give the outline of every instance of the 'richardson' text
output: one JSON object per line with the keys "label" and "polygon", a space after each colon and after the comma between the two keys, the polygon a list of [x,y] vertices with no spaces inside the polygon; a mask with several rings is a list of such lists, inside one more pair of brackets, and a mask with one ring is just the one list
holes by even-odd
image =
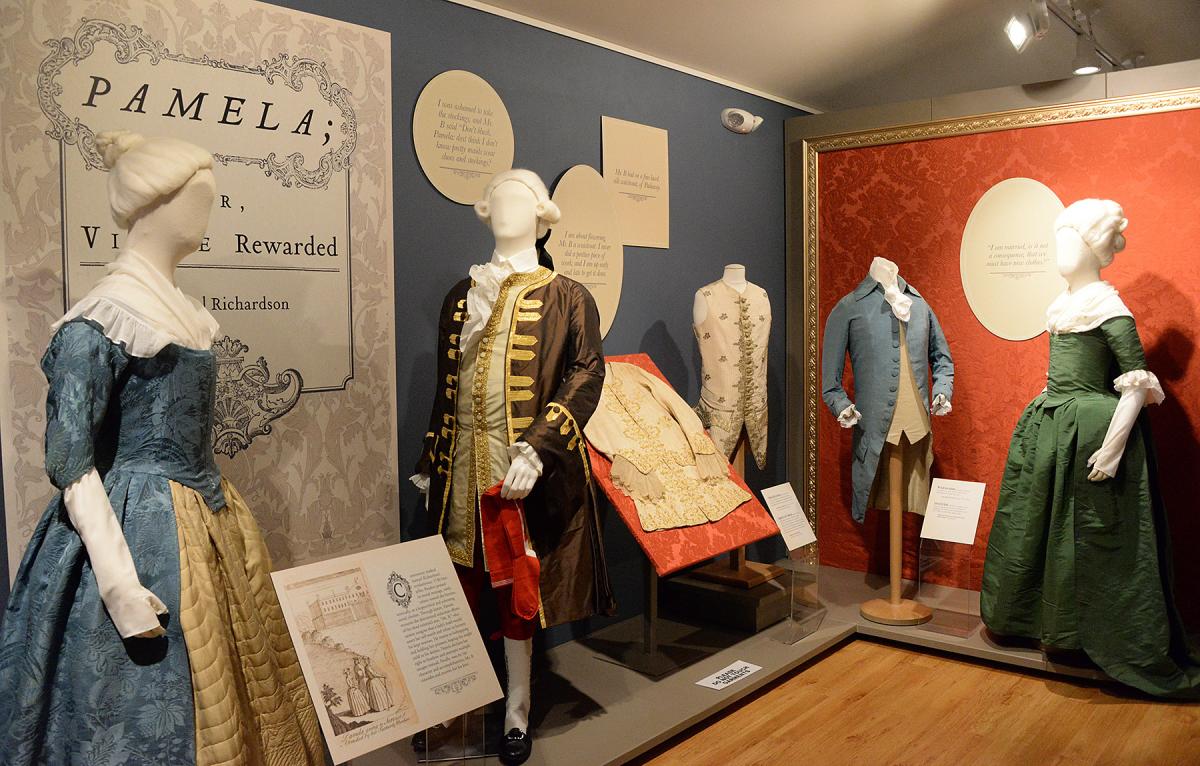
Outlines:
{"label": "'richardson' text", "polygon": [[202,303],[208,309],[214,311],[286,311],[290,310],[289,302],[285,300],[273,300],[263,296],[253,299],[245,299],[240,296],[203,296]]}

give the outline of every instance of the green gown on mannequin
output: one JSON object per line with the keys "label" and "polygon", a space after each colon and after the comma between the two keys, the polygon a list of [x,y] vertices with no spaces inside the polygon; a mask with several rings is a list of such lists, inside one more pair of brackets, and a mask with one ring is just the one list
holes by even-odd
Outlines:
{"label": "green gown on mannequin", "polygon": [[1087,460],[1102,445],[1119,398],[1111,382],[1120,375],[1147,369],[1143,349],[1132,317],[1114,317],[1090,331],[1051,335],[1048,388],[1025,409],[1013,434],[985,561],[981,601],[982,620],[994,633],[1035,639],[1048,647],[1082,650],[1111,677],[1153,695],[1200,698],[1200,657],[1187,640],[1173,600],[1170,555],[1166,516],[1157,483],[1154,455],[1148,421],[1143,413],[1130,433],[1116,476],[1099,482],[1090,481]]}

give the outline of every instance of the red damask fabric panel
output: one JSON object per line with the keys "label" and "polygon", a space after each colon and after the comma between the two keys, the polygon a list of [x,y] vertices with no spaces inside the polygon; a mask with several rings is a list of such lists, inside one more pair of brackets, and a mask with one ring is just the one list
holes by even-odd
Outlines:
{"label": "red damask fabric panel", "polygon": [[[1048,353],[1047,335],[1023,342],[1006,341],[990,334],[971,313],[958,275],[961,235],[974,204],[988,188],[1009,177],[1031,177],[1049,186],[1065,204],[1090,196],[1117,200],[1129,219],[1128,246],[1104,272],[1135,316],[1151,370],[1159,376],[1169,398],[1149,411],[1159,459],[1159,478],[1172,524],[1178,602],[1194,626],[1200,618],[1200,523],[1194,477],[1200,462],[1200,355],[1196,354],[1200,319],[1200,273],[1194,249],[1200,238],[1200,109],[1005,131],[827,153],[820,156],[820,327],[836,303],[862,280],[874,255],[897,261],[902,276],[920,290],[939,317],[950,345],[956,368],[953,414],[934,420],[935,476],[987,482],[988,487],[971,567],[972,587],[979,588],[982,563],[1011,435],[1019,414],[1044,386]],[[887,572],[887,526],[884,515],[870,510],[865,526],[850,520],[850,436],[822,406],[819,416],[820,557],[825,564],[861,571]],[[906,578],[914,574],[920,517],[906,518]]]}
{"label": "red damask fabric panel", "polygon": [[[779,533],[777,526],[751,490],[752,498],[719,521],[689,527],[646,532],[642,528],[634,501],[614,485],[611,479],[611,461],[588,444],[594,479],[616,509],[619,515],[653,565],[659,576],[665,576],[729,551]],[[636,365],[669,383],[647,354],[606,356],[606,362],[623,362]],[[748,491],[745,481],[730,467],[730,478]]]}

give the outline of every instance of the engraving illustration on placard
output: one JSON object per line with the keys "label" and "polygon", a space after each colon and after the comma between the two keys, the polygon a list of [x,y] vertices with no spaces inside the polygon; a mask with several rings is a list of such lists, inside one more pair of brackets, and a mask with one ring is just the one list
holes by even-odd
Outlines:
{"label": "engraving illustration on placard", "polygon": [[960,273],[964,291],[974,315],[990,332],[1004,339],[1018,341],[1035,337],[1045,331],[1045,310],[1066,285],[1057,271],[1053,222],[1064,206],[1053,191],[1038,181],[1026,178],[1008,178],[991,187],[977,202],[965,226],[960,251]]}
{"label": "engraving illustration on placard", "polygon": [[512,125],[505,105],[491,85],[475,74],[462,70],[451,70],[434,77],[421,92],[413,113],[413,139],[415,151],[423,172],[438,191],[452,201],[462,204],[473,204],[479,200],[489,179],[497,173],[512,168],[515,147]]}
{"label": "engraving illustration on placard", "polygon": [[416,713],[386,629],[376,612],[371,594],[366,587],[364,571],[356,568],[286,585],[281,591],[288,604],[288,612],[297,623],[303,651],[307,660],[306,679],[310,686],[319,686],[328,728],[345,748],[415,721]]}
{"label": "engraving illustration on placard", "polygon": [[557,183],[552,198],[562,212],[562,219],[552,229],[545,247],[553,258],[556,270],[588,287],[596,302],[599,313],[602,336],[607,334],[612,325],[620,302],[623,279],[624,254],[620,230],[610,188],[595,169],[586,165],[576,165],[568,170]]}

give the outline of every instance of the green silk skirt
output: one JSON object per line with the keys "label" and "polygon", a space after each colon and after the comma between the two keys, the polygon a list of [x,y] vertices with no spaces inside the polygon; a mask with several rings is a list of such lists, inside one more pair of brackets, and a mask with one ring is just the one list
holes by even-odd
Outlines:
{"label": "green silk skirt", "polygon": [[1112,678],[1153,695],[1200,698],[1200,657],[1187,638],[1173,600],[1170,546],[1166,515],[1158,487],[1148,420],[1143,414],[1130,432],[1116,476],[1100,482],[1089,481],[1088,459],[1102,444],[1119,399],[1110,382],[1120,374],[1146,367],[1133,319],[1121,316],[1087,332],[1052,336],[1048,388],[1024,410],[1013,433],[986,556],[981,597],[982,620],[996,634],[1033,638],[1048,647],[1083,651]]}

